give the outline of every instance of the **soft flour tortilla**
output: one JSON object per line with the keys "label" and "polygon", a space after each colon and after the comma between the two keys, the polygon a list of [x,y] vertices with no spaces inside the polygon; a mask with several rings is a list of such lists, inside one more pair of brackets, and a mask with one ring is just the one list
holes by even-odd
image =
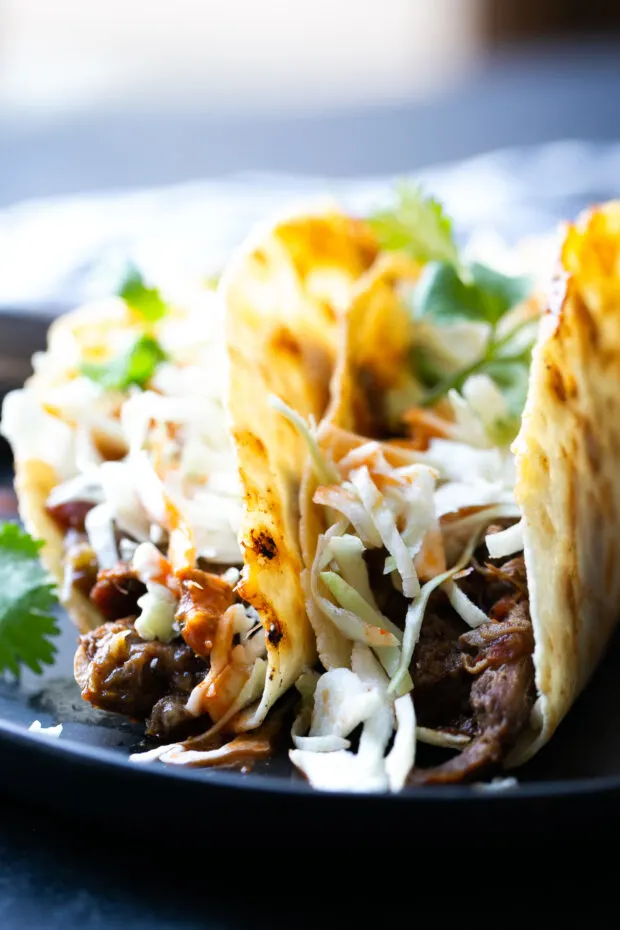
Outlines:
{"label": "soft flour tortilla", "polygon": [[259,706],[243,715],[236,729],[251,728],[261,722],[270,706],[296,680],[305,665],[313,662],[316,655],[314,636],[307,618],[301,581],[302,563],[299,547],[299,487],[306,454],[305,441],[286,419],[270,406],[269,397],[275,395],[305,418],[321,418],[329,400],[329,386],[336,353],[337,321],[351,301],[353,285],[375,258],[376,248],[365,226],[333,211],[299,216],[256,232],[226,270],[219,289],[226,306],[226,336],[229,361],[229,413],[244,494],[244,504],[240,537],[245,565],[239,589],[242,597],[257,609],[266,632],[269,665],[266,686]]}
{"label": "soft flour tortilla", "polygon": [[[346,431],[350,433],[350,448],[357,442],[355,434],[380,438],[384,429],[384,410],[382,398],[389,390],[406,389],[408,380],[408,354],[411,341],[411,317],[397,293],[396,286],[405,281],[414,282],[419,275],[419,266],[400,254],[382,255],[359,281],[340,333],[338,359],[332,383],[331,404],[316,434],[320,445],[327,440],[337,459],[348,451]],[[350,665],[352,644],[318,608],[310,592],[310,575],[319,536],[329,528],[327,508],[314,505],[313,497],[320,483],[312,466],[308,464],[304,471],[300,499],[301,512],[300,535],[304,566],[302,581],[306,597],[306,607],[315,633],[319,658],[326,669]],[[333,427],[346,432],[335,434]],[[389,464],[398,464],[394,458]]]}
{"label": "soft flour tortilla", "polygon": [[[525,762],[549,740],[599,661],[620,613],[620,576],[616,569],[620,552],[620,326],[620,201],[591,211],[565,230],[558,273],[554,283],[558,293],[543,316],[531,367],[528,396],[519,436],[514,443],[517,472],[516,496],[522,512],[531,615],[535,639],[534,663],[538,696],[530,725],[507,759],[508,766]],[[330,409],[318,432],[319,440],[346,443],[346,434],[335,433],[334,426],[380,439],[384,392],[405,386],[407,377],[406,340],[407,314],[396,294],[393,269],[388,266],[376,267],[360,282],[345,323]],[[326,508],[311,503],[318,483],[311,466],[306,467],[301,494],[301,532],[308,611],[316,633],[319,655],[326,669],[349,664],[351,644],[315,606],[309,593],[309,577],[319,534],[327,529]]]}
{"label": "soft flour tortilla", "polygon": [[532,362],[529,391],[520,433],[514,445],[518,476],[516,494],[523,516],[526,566],[535,643],[534,659],[541,730],[519,744],[509,760],[515,764],[525,761],[548,741],[597,665],[620,615],[620,577],[617,568],[620,551],[620,294],[620,200],[594,209],[568,228],[562,245],[558,291],[543,319]]}

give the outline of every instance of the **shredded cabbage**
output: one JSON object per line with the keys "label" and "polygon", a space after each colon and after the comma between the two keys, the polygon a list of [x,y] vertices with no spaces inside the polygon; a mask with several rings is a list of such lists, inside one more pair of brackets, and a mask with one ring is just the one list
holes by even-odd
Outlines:
{"label": "shredded cabbage", "polygon": [[366,466],[352,472],[350,477],[352,483],[357,489],[366,510],[373,522],[385,547],[395,560],[396,566],[402,580],[404,595],[409,598],[414,597],[418,594],[420,589],[413,561],[403,539],[398,530],[394,516],[390,509],[386,506],[384,497],[379,491],[374,483]]}
{"label": "shredded cabbage", "polygon": [[177,605],[177,599],[165,586],[152,582],[147,582],[147,592],[138,599],[137,604],[141,611],[135,622],[135,630],[142,639],[149,641],[157,639],[163,642],[170,642],[176,634],[173,627]]}
{"label": "shredded cabbage", "polygon": [[49,506],[54,507],[70,501],[81,501],[99,504],[104,503],[105,497],[101,484],[92,474],[79,474],[53,488],[47,500]]}
{"label": "shredded cabbage", "polygon": [[328,507],[345,517],[352,525],[360,539],[369,547],[378,548],[382,543],[381,538],[363,505],[355,488],[348,481],[339,486],[333,485],[322,486],[318,488],[313,497],[313,502]]}
{"label": "shredded cabbage", "polygon": [[98,564],[100,569],[111,569],[118,560],[118,554],[114,529],[112,512],[108,504],[103,503],[94,507],[85,516],[85,529],[91,546],[97,557]]}
{"label": "shredded cabbage", "polygon": [[[306,776],[314,787],[325,790],[375,791],[400,790],[414,762],[415,752],[415,718],[410,696],[399,698],[393,705],[387,694],[388,679],[368,647],[357,644],[353,647],[351,669],[335,669],[322,675],[316,687],[311,729],[307,738],[296,734],[296,748],[289,753],[291,760]],[[361,723],[362,729],[357,754],[341,743]],[[387,757],[385,753],[396,722],[398,727],[393,746]]]}
{"label": "shredded cabbage", "polygon": [[363,558],[365,548],[359,537],[348,534],[341,536],[334,536],[330,542],[330,549],[337,563],[340,574],[345,581],[358,592],[365,602],[378,612],[377,606],[370,586],[367,566]]}
{"label": "shredded cabbage", "polygon": [[471,628],[475,628],[489,620],[488,616],[470,600],[467,596],[451,578],[444,585],[444,589],[453,608],[459,615]]}
{"label": "shredded cabbage", "polygon": [[357,617],[370,627],[378,628],[380,632],[377,636],[371,630],[367,630],[366,637],[359,641],[367,642],[371,645],[390,646],[398,645],[403,633],[387,618],[366,602],[357,591],[334,571],[321,572],[320,577],[333,596],[344,609]]}
{"label": "shredded cabbage", "polygon": [[385,761],[385,767],[391,791],[398,792],[403,788],[409,773],[414,765],[416,748],[416,720],[413,702],[410,693],[396,699],[394,705],[397,727],[393,745]]}
{"label": "shredded cabbage", "polygon": [[497,559],[506,557],[523,550],[524,546],[522,520],[500,532],[485,536],[485,542],[491,558]]}
{"label": "shredded cabbage", "polygon": [[323,484],[330,484],[339,480],[339,476],[337,470],[326,458],[319,446],[316,436],[316,427],[313,423],[307,424],[303,417],[287,405],[278,397],[270,394],[269,404],[290,422],[299,432],[306,442],[318,480]]}
{"label": "shredded cabbage", "polygon": [[416,736],[418,741],[426,744],[444,748],[461,749],[471,741],[469,737],[463,734],[454,733],[417,726],[416,731]]}
{"label": "shredded cabbage", "polygon": [[35,720],[29,725],[28,729],[30,732],[34,732],[47,737],[58,738],[61,736],[63,729],[63,724],[52,725],[44,728],[39,720]]}
{"label": "shredded cabbage", "polygon": [[337,668],[323,674],[317,683],[314,698],[314,706],[309,736],[314,737],[333,736],[346,737],[361,723],[368,719],[377,709],[381,702],[381,696],[379,691],[361,680],[359,676],[349,669]]}
{"label": "shredded cabbage", "polygon": [[400,662],[396,672],[392,678],[388,689],[391,694],[395,693],[402,685],[404,678],[408,671],[419,636],[424,615],[430,596],[434,590],[459,571],[468,563],[475,548],[479,535],[478,529],[470,540],[456,565],[425,583],[418,597],[414,599],[407,610]]}

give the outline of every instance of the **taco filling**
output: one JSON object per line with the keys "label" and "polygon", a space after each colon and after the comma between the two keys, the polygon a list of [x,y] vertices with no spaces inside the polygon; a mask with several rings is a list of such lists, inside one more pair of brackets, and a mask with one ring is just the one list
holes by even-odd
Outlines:
{"label": "taco filling", "polygon": [[[505,757],[529,722],[535,698],[532,629],[518,508],[514,502],[513,458],[507,448],[473,446],[461,441],[433,438],[421,449],[420,438],[372,441],[329,426],[319,433],[318,441],[335,480],[315,488],[312,502],[326,511],[328,526],[320,536],[307,578],[313,613],[338,633],[333,661],[352,671],[362,688],[369,675],[381,684],[383,705],[375,711],[385,720],[369,760],[380,772],[400,707],[413,699],[416,727],[410,727],[405,764],[393,775],[397,782],[405,774],[413,783],[444,783],[481,775]],[[340,669],[336,665],[317,680],[323,704],[315,703],[309,732],[291,758],[316,786],[332,787],[331,777],[339,778],[338,765],[356,760],[355,785],[363,786],[365,779],[360,756],[313,756],[313,737],[331,725],[340,737],[348,738],[359,723],[370,726],[373,716],[361,719],[354,714],[343,733],[340,717],[347,714],[343,704],[330,719],[330,688]],[[418,741],[461,750],[458,756],[432,769],[413,768],[416,730]]]}
{"label": "taco filling", "polygon": [[76,657],[76,676],[84,698],[97,707],[147,721],[147,734],[160,738],[191,733],[200,717],[200,727],[221,722],[260,695],[265,680],[265,635],[256,613],[234,593],[243,557],[238,543],[242,495],[223,399],[226,378],[223,321],[215,293],[203,289],[179,305],[166,304],[150,319],[128,299],[114,298],[61,319],[51,330],[48,350],[34,359],[35,379],[26,389],[9,396],[3,410],[3,428],[19,457],[37,465],[43,512],[59,536],[63,602],[74,606],[83,632]]}
{"label": "taco filling", "polygon": [[[539,312],[539,300],[528,296],[533,284],[478,267],[474,273],[504,292],[486,319],[462,298],[470,283],[468,272],[437,262],[412,271],[409,281],[384,258],[361,283],[347,319],[331,409],[317,431],[310,430],[275,398],[272,403],[303,432],[310,446],[311,462],[302,493],[302,538],[308,611],[315,629],[324,674],[309,673],[300,686],[306,702],[293,730],[292,761],[316,787],[351,790],[398,790],[406,783],[440,784],[480,778],[506,759],[531,723],[536,701],[534,647],[520,510],[515,499],[516,468],[511,445],[519,430]],[[416,764],[416,742],[452,750],[452,758],[426,768]]]}
{"label": "taco filling", "polygon": [[[256,227],[224,266],[216,287],[190,284],[164,295],[132,269],[116,297],[88,305],[59,318],[50,328],[47,351],[33,358],[34,377],[4,401],[2,429],[13,445],[20,514],[28,529],[44,543],[40,556],[59,586],[60,598],[82,633],[73,668],[84,698],[95,706],[146,722],[146,733],[162,742],[190,738],[186,745],[169,744],[136,756],[138,762],[157,757],[175,764],[217,764],[264,752],[284,706],[265,717],[316,654],[300,581],[302,565],[298,542],[299,489],[305,456],[305,442],[268,406],[267,397],[275,390],[305,417],[321,418],[328,402],[338,313],[349,304],[353,284],[372,262],[376,251],[366,228],[326,204]],[[253,737],[236,736],[227,748],[219,740],[252,730]]]}

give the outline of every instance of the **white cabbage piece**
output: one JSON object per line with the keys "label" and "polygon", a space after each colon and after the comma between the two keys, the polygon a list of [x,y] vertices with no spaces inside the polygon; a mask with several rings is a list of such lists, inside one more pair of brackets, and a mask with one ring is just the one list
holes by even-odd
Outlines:
{"label": "white cabbage piece", "polygon": [[501,532],[488,535],[484,538],[491,558],[496,559],[507,557],[523,550],[524,546],[523,531],[523,525],[521,520]]}
{"label": "white cabbage piece", "polygon": [[419,584],[413,562],[406,545],[397,527],[393,513],[386,504],[384,496],[380,493],[371,477],[366,465],[352,472],[350,478],[352,483],[357,489],[366,510],[378,532],[383,544],[389,553],[395,559],[395,563],[402,580],[403,592],[407,598],[414,597],[420,590]]}
{"label": "white cabbage piece", "polygon": [[93,507],[85,516],[85,528],[90,545],[97,557],[99,569],[111,569],[118,560],[118,554],[113,519],[113,512],[106,502]]}
{"label": "white cabbage piece", "polygon": [[460,587],[451,579],[444,583],[443,587],[453,608],[470,628],[475,628],[488,621],[488,616],[470,600]]}
{"label": "white cabbage piece", "polygon": [[[393,704],[387,695],[388,679],[370,650],[356,643],[352,653],[352,669],[334,669],[320,677],[314,696],[313,723],[308,736],[295,738],[297,748],[289,753],[291,760],[303,772],[314,787],[324,790],[336,790],[378,792],[401,789],[414,762],[415,754],[415,718],[410,695],[400,698]],[[343,741],[361,722],[363,726],[357,753],[352,753]],[[396,720],[398,728],[392,749],[386,758],[385,752],[393,733]],[[364,693],[373,695],[372,703],[359,699]]]}
{"label": "white cabbage piece", "polygon": [[135,630],[143,640],[150,641],[157,639],[163,642],[169,642],[176,636],[173,626],[178,603],[174,594],[164,585],[149,581],[146,586],[148,591],[138,599],[137,604],[140,609],[140,613],[135,622]]}
{"label": "white cabbage piece", "polygon": [[58,738],[62,735],[63,728],[62,724],[53,725],[48,727],[44,727],[39,720],[35,720],[29,725],[28,729],[30,732],[34,732],[47,737]]}

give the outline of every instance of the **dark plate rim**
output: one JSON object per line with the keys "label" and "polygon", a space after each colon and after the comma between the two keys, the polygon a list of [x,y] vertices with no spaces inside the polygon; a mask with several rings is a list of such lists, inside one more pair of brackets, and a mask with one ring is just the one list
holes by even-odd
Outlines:
{"label": "dark plate rim", "polygon": [[43,759],[60,762],[78,759],[81,764],[94,765],[104,771],[131,773],[131,780],[149,779],[153,787],[163,780],[181,785],[189,780],[203,784],[207,792],[211,786],[245,795],[292,796],[307,799],[328,797],[340,803],[358,803],[360,799],[379,799],[391,804],[407,805],[437,802],[460,803],[466,801],[490,801],[495,803],[508,799],[513,802],[558,798],[563,799],[620,792],[620,776],[594,776],[565,780],[553,780],[518,782],[519,769],[506,770],[505,777],[513,775],[517,780],[517,785],[499,789],[490,788],[483,785],[453,785],[410,788],[397,793],[328,791],[314,789],[300,777],[287,778],[267,774],[253,775],[215,768],[183,767],[178,768],[155,762],[146,764],[131,763],[121,750],[113,750],[81,743],[75,740],[36,735],[23,727],[0,718],[0,739],[20,749],[34,749]]}

